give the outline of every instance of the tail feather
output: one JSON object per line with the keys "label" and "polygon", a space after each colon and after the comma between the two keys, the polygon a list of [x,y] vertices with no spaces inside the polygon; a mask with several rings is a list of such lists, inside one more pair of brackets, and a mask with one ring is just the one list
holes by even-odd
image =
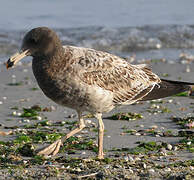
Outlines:
{"label": "tail feather", "polygon": [[176,81],[161,79],[161,83],[159,83],[157,87],[156,85],[151,92],[140,100],[142,101],[158,99],[170,96],[183,92],[191,90],[191,85],[194,85],[194,83],[186,82]]}

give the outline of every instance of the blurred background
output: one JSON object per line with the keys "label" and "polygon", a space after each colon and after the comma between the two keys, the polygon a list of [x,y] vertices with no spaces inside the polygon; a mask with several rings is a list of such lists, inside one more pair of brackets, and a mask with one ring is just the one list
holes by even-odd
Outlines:
{"label": "blurred background", "polygon": [[16,51],[20,46],[23,35],[29,30],[35,27],[42,26],[47,26],[52,28],[57,31],[64,44],[88,47],[110,52],[114,53],[120,56],[127,57],[131,56],[135,54],[138,59],[147,58],[157,59],[162,58],[166,58],[169,60],[176,60],[181,52],[193,53],[194,45],[194,0],[189,0],[185,1],[181,0],[109,0],[100,0],[96,1],[88,0],[84,0],[80,1],[76,0],[54,0],[7,0],[0,0],[0,57],[7,57]]}

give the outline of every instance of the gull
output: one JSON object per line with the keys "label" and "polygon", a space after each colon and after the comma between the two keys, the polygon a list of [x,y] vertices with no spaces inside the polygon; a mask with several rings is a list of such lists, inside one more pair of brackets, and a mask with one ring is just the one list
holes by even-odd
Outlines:
{"label": "gull", "polygon": [[103,146],[104,125],[102,118],[102,113],[109,112],[114,108],[121,105],[127,105],[132,104],[138,101],[144,101],[162,98],[176,94],[181,92],[188,91],[193,83],[165,80],[166,79],[161,79],[145,64],[133,65],[122,58],[112,54],[88,48],[69,46],[63,46],[57,34],[52,30],[46,27],[38,27],[31,30],[24,36],[21,48],[19,52],[10,57],[6,64],[7,68],[14,66],[20,60],[27,56],[32,56],[32,66],[33,72],[39,86],[45,95],[56,103],[65,107],[71,108],[77,111],[79,123],[78,127],[71,131],[65,136],[37,153],[40,155],[56,155],[65,140],[79,132],[86,126],[83,117],[83,112],[91,112],[98,121],[98,159],[104,159]]}

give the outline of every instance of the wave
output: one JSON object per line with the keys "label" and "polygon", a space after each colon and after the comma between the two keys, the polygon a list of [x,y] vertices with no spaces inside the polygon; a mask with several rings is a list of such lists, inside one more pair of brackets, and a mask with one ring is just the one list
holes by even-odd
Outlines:
{"label": "wave", "polygon": [[[118,28],[98,27],[69,28],[65,29],[55,29],[59,35],[64,45],[73,45],[87,47],[105,51],[121,53],[143,51],[155,49],[165,49],[169,48],[184,49],[190,49],[194,48],[194,25],[148,25],[150,26],[134,27],[122,27]],[[11,54],[18,49],[21,43],[23,35],[25,34],[25,31],[0,31],[0,55],[4,54],[8,55]]]}

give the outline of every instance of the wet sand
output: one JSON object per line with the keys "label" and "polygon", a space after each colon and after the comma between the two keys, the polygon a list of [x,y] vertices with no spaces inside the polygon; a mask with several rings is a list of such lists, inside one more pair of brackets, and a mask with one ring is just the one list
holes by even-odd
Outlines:
{"label": "wet sand", "polygon": [[[194,158],[193,153],[186,148],[179,148],[179,141],[185,137],[176,137],[179,131],[187,130],[193,132],[192,129],[183,128],[171,119],[172,116],[183,117],[194,116],[194,102],[192,97],[168,97],[159,102],[142,102],[120,108],[115,109],[111,112],[103,115],[105,127],[104,149],[106,150],[106,161],[99,161],[95,159],[95,152],[89,149],[85,149],[75,148],[73,154],[65,151],[62,152],[53,159],[41,159],[41,163],[31,163],[35,156],[27,157],[20,152],[16,151],[11,159],[6,152],[2,151],[3,147],[2,143],[0,148],[1,158],[0,178],[16,178],[20,177],[24,179],[28,177],[31,178],[46,178],[61,179],[82,178],[86,177],[103,179],[104,178],[113,179],[114,176],[118,179],[143,179],[168,177],[190,177],[193,169],[193,162],[187,166],[178,165],[179,170],[168,165],[178,162],[184,163]],[[24,125],[33,124],[46,120],[53,125],[44,127],[38,126],[33,131],[47,131],[51,128],[52,132],[63,133],[69,132],[69,125],[60,126],[59,122],[73,122],[78,119],[74,110],[59,106],[46,97],[39,88],[33,75],[30,64],[26,63],[8,71],[1,64],[0,79],[0,131],[7,132],[12,131],[12,134],[5,136],[0,136],[1,142],[11,142],[23,133]],[[194,82],[194,63],[190,62],[185,64],[180,62],[172,63],[155,60],[150,63],[154,72],[163,78]],[[124,148],[129,149],[134,148],[138,146],[137,141],[146,142],[166,143],[166,147],[160,148],[159,150],[151,151],[147,154],[141,153],[137,155],[124,150]],[[92,139],[95,147],[97,134],[96,130],[97,124],[95,118],[87,118],[88,126],[83,132],[77,135],[78,141]],[[51,109],[51,112],[43,111],[39,113],[42,119],[34,120],[30,118],[24,118],[20,116],[23,112],[22,108],[28,108],[37,105],[44,108]],[[134,121],[118,120],[111,120],[107,118],[118,112],[130,112],[142,114],[143,118]],[[44,146],[48,141],[44,140],[39,143],[29,142],[23,142],[16,147],[27,144],[33,144],[36,148]],[[166,136],[161,133],[169,131],[174,135]],[[134,133],[126,133],[125,130],[135,130]],[[193,135],[190,143],[185,147],[193,145]],[[147,133],[151,128],[155,133]],[[113,177],[108,171],[116,173]],[[149,155],[153,153],[157,156],[153,157]],[[73,158],[68,166],[68,160]],[[161,168],[155,168],[157,163]],[[31,131],[31,129],[26,128],[26,131]],[[79,164],[75,165],[78,160],[79,158]],[[120,167],[123,162],[125,164]]]}

